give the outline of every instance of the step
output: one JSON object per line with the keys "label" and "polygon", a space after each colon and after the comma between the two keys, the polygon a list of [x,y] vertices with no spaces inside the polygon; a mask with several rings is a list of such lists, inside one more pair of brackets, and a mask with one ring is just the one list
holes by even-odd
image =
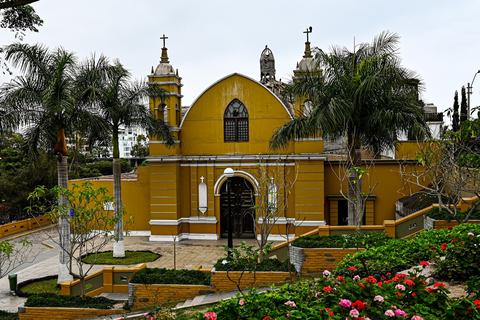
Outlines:
{"label": "step", "polygon": [[106,292],[108,293],[103,293],[98,296],[103,297],[104,297],[112,300],[125,302],[128,301],[128,293],[110,293]]}

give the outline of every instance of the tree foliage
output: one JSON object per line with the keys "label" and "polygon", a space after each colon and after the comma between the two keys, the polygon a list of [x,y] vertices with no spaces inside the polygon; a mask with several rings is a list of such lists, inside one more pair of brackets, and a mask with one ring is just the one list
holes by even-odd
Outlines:
{"label": "tree foliage", "polygon": [[452,126],[453,131],[458,131],[460,127],[459,110],[458,95],[458,91],[455,91],[454,102],[453,107]]}

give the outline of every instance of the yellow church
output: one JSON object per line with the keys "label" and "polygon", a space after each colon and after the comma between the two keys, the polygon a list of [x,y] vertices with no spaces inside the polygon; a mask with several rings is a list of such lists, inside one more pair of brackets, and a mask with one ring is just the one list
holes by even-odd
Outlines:
{"label": "yellow church", "polygon": [[[207,87],[189,107],[182,107],[182,78],[170,62],[164,41],[160,62],[148,77],[148,85],[165,89],[168,98],[150,97],[149,104],[152,111],[170,125],[176,143],[172,147],[151,137],[149,144],[150,154],[144,165],[138,167],[135,174],[124,174],[122,182],[122,195],[127,221],[131,217],[133,222],[127,225],[130,235],[149,236],[150,241],[167,241],[187,239],[216,240],[227,236],[228,216],[232,217],[232,233],[235,238],[255,238],[263,213],[262,202],[274,203],[278,212],[270,233],[269,240],[282,240],[287,235],[294,236],[324,225],[343,225],[347,223],[347,203],[342,194],[342,185],[339,173],[342,167],[341,158],[326,146],[332,144],[320,137],[294,141],[284,149],[272,150],[269,145],[273,132],[295,116],[309,111],[308,101],[286,101],[280,94],[283,84],[275,79],[275,62],[273,53],[267,46],[260,54],[260,81],[239,73],[229,74]],[[405,163],[413,153],[414,143],[405,143],[398,149],[394,158],[375,159],[375,167],[369,171],[364,183],[365,187],[374,186],[367,199],[363,223],[367,225],[382,224],[385,219],[395,219],[395,201],[416,191],[413,186],[405,186],[400,177],[399,158]],[[293,71],[294,77],[299,77],[306,72],[322,72],[314,69],[314,58],[307,38],[303,54]],[[111,177],[101,177],[94,179],[96,185],[113,189]],[[264,199],[264,190],[268,190],[268,199]]]}

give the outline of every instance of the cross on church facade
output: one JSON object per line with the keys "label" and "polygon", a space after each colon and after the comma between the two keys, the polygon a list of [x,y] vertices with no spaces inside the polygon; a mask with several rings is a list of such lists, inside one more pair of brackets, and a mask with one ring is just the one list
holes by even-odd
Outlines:
{"label": "cross on church facade", "polygon": [[163,34],[163,36],[159,38],[163,41],[163,48],[165,48],[165,40],[169,38]]}
{"label": "cross on church facade", "polygon": [[312,28],[311,26],[307,28],[307,30],[302,33],[305,33],[307,36],[307,42],[309,42],[309,34],[312,33]]}

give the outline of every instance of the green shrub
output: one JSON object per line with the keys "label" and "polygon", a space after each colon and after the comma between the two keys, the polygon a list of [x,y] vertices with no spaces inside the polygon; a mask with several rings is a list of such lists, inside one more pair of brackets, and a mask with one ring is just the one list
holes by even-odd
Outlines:
{"label": "green shrub", "polygon": [[106,309],[110,309],[118,302],[102,297],[87,297],[71,296],[67,296],[52,294],[36,294],[28,297],[27,301],[25,303],[25,307],[54,307],[87,308]]}
{"label": "green shrub", "polygon": [[264,258],[269,252],[271,248],[271,243],[264,248],[262,259],[260,249],[255,246],[249,245],[243,242],[240,245],[233,248],[230,251],[228,247],[225,247],[225,256],[219,259],[214,266],[216,271],[285,271],[294,270],[294,266],[290,264],[288,260],[286,262],[282,262],[276,258],[269,258],[271,259]]}
{"label": "green shrub", "polygon": [[383,233],[375,233],[371,232],[369,233],[354,233],[342,235],[321,236],[317,235],[302,237],[295,240],[292,245],[295,246],[305,248],[366,248],[374,246],[379,246],[384,244],[391,239]]}
{"label": "green shrub", "polygon": [[454,237],[449,241],[444,243],[442,249],[442,253],[436,260],[435,276],[441,279],[455,281],[464,281],[470,279],[471,277],[480,275],[480,266],[479,262],[480,250],[480,233],[476,233],[470,232],[462,239],[458,237]]}
{"label": "green shrub", "polygon": [[147,268],[141,270],[134,275],[131,281],[132,283],[153,284],[181,284],[204,285],[210,285],[210,273],[194,270],[177,270],[161,268]]}
{"label": "green shrub", "polygon": [[[445,220],[450,221],[455,219],[447,210],[438,208],[434,208],[426,215],[429,217],[436,220]],[[471,213],[469,219],[480,219],[480,210],[476,210]],[[464,212],[459,212],[457,213],[458,217],[462,220],[469,212],[470,211],[462,211]]]}

